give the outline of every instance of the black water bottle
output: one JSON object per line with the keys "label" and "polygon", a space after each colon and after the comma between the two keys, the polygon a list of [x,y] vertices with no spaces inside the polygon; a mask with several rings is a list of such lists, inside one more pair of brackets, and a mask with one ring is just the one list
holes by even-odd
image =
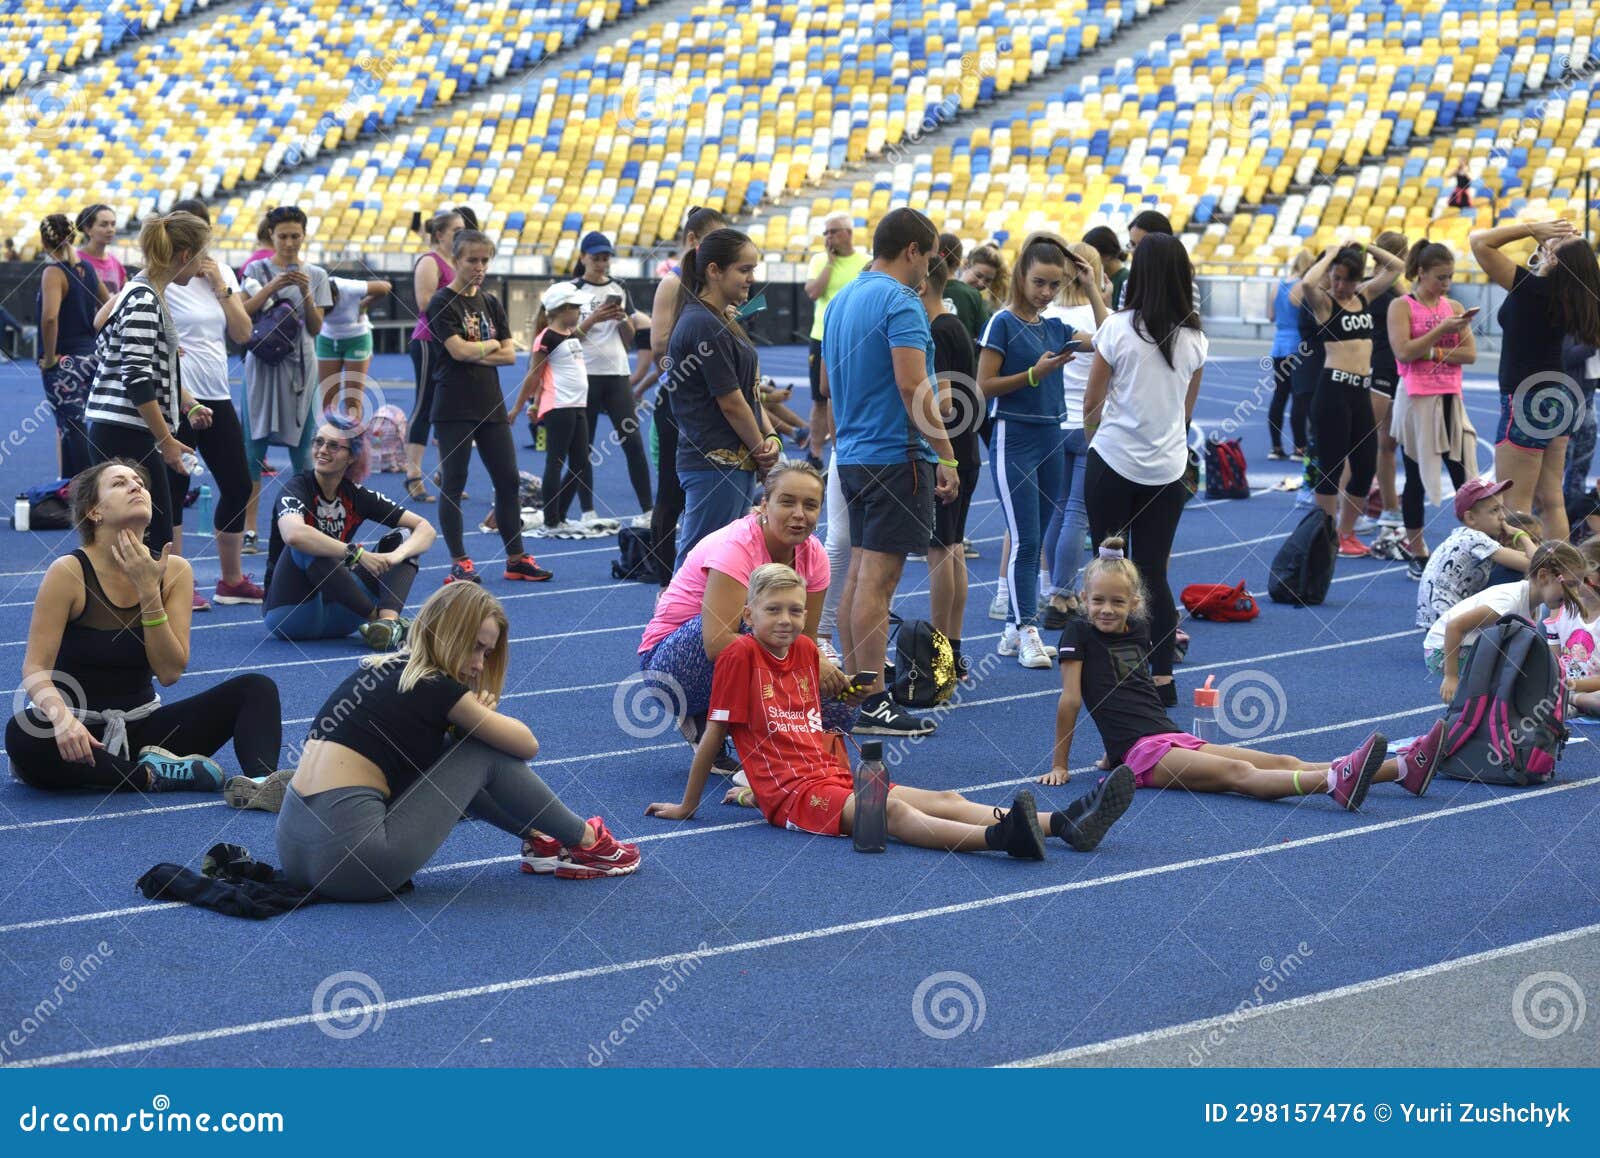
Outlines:
{"label": "black water bottle", "polygon": [[886,846],[886,811],[888,788],[888,778],[882,762],[882,742],[866,742],[861,745],[861,760],[855,772],[855,812],[853,836],[855,850],[861,852],[883,852]]}

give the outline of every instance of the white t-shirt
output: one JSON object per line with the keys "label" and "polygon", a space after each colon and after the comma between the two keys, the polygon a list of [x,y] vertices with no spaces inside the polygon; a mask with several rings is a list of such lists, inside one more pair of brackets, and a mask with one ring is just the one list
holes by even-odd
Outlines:
{"label": "white t-shirt", "polygon": [[[604,322],[596,325],[581,337],[588,373],[592,375],[631,375],[632,369],[629,360],[629,351],[620,334],[620,322]],[[612,292],[620,292],[623,296],[623,309],[627,315],[631,315],[632,309],[625,287],[615,280],[594,284],[580,278],[572,283],[578,290],[577,300],[580,306],[580,322],[601,305],[603,297]]]}
{"label": "white t-shirt", "polygon": [[[1083,427],[1083,401],[1093,357],[1093,353],[1079,353],[1062,367],[1066,413],[1066,418],[1062,424],[1062,429],[1078,429]],[[1072,306],[1052,304],[1043,311],[1045,317],[1060,319],[1075,332],[1094,334],[1096,330],[1093,306],[1087,304]]]}
{"label": "white t-shirt", "polygon": [[1209,342],[1201,331],[1187,327],[1180,328],[1173,342],[1174,366],[1169,366],[1158,345],[1136,332],[1132,310],[1109,315],[1094,337],[1094,349],[1113,367],[1100,424],[1090,446],[1124,479],[1140,485],[1163,486],[1181,479],[1187,462],[1186,399],[1190,378],[1205,365]]}
{"label": "white t-shirt", "polygon": [[[177,332],[181,358],[182,382],[192,396],[199,401],[226,401],[231,399],[226,341],[226,315],[207,278],[195,276],[185,285],[169,284],[163,296]],[[240,285],[232,269],[219,263],[219,273],[227,286],[239,295]]]}
{"label": "white t-shirt", "polygon": [[[1426,634],[1424,642],[1424,655],[1444,649],[1446,628],[1449,621],[1469,611],[1487,608],[1496,612],[1496,618],[1508,614],[1515,614],[1532,621],[1535,617],[1533,608],[1529,605],[1530,593],[1528,580],[1489,586],[1461,601],[1437,619]],[[1474,631],[1462,638],[1463,648],[1476,640],[1480,632]]]}
{"label": "white t-shirt", "polygon": [[582,408],[588,404],[588,378],[585,355],[582,344],[575,335],[564,335],[547,327],[535,337],[535,349],[544,352],[543,383],[539,409],[539,418],[552,409]]}
{"label": "white t-shirt", "polygon": [[1416,626],[1429,627],[1458,604],[1484,590],[1493,568],[1492,557],[1502,545],[1483,532],[1460,525],[1432,552],[1419,585]]}
{"label": "white t-shirt", "polygon": [[334,306],[325,312],[320,336],[333,340],[341,340],[360,336],[371,332],[372,326],[369,318],[359,312],[360,303],[366,297],[367,285],[366,280],[357,280],[331,276],[330,283],[339,291]]}

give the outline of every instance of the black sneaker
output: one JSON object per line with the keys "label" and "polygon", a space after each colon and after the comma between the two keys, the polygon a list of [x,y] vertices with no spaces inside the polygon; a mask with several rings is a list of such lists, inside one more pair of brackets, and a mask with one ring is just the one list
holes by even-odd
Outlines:
{"label": "black sneaker", "polygon": [[1425,556],[1408,555],[1406,562],[1407,578],[1414,582],[1420,582],[1424,575],[1429,557]]}
{"label": "black sneaker", "polygon": [[1056,833],[1075,851],[1088,852],[1096,848],[1114,822],[1124,814],[1133,800],[1135,789],[1134,774],[1125,764],[1099,780],[1095,787],[1072,802],[1063,813],[1062,831]]}
{"label": "black sneaker", "polygon": [[481,576],[475,569],[471,559],[462,559],[452,563],[449,573],[442,582],[446,585],[456,582],[470,582],[482,585]]}
{"label": "black sneaker", "polygon": [[511,580],[543,582],[552,579],[552,572],[539,566],[531,555],[525,554],[518,559],[508,560],[505,566],[504,578]]}
{"label": "black sneaker", "polygon": [[899,709],[884,692],[862,703],[860,715],[853,729],[854,733],[899,736],[912,736],[931,735],[938,727],[934,720],[915,716]]}
{"label": "black sneaker", "polygon": [[1060,631],[1064,629],[1072,617],[1072,613],[1058,608],[1051,604],[1045,607],[1041,621],[1042,629],[1048,631]]}
{"label": "black sneaker", "polygon": [[1009,811],[995,810],[997,823],[991,828],[990,846],[996,850],[1003,850],[1010,856],[1021,859],[1042,860],[1046,857],[1045,837],[1039,825],[1035,799],[1031,791],[1024,789],[1017,794]]}

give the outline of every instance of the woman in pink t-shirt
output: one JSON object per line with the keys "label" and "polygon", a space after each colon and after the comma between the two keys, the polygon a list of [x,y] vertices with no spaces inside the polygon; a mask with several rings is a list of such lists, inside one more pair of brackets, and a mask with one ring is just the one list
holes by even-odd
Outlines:
{"label": "woman in pink t-shirt", "polygon": [[127,281],[126,271],[118,259],[109,253],[108,248],[117,234],[116,212],[102,203],[86,207],[78,216],[75,223],[84,243],[78,251],[78,256],[93,268],[110,295],[115,296]]}
{"label": "woman in pink t-shirt", "polygon": [[[660,598],[638,649],[646,685],[664,689],[689,743],[697,743],[709,705],[715,659],[746,627],[744,613],[749,577],[758,566],[776,562],[793,567],[807,586],[807,613],[803,632],[814,640],[831,574],[826,552],[814,533],[822,509],[824,482],[819,472],[805,462],[781,461],[766,475],[764,494],[755,512],[724,526],[695,545]],[[829,730],[847,730],[856,710],[838,700],[847,687],[848,677],[824,657],[820,663],[818,684],[823,702],[823,727]]]}
{"label": "woman in pink t-shirt", "polygon": [[1441,502],[1440,464],[1448,470],[1455,488],[1477,475],[1476,432],[1462,402],[1462,367],[1477,359],[1471,320],[1459,303],[1447,297],[1454,271],[1454,257],[1448,246],[1420,240],[1409,253],[1405,275],[1413,286],[1410,294],[1396,298],[1389,306],[1386,323],[1403,390],[1397,391],[1390,427],[1402,449],[1406,479],[1402,502],[1406,539],[1404,549],[1409,570],[1420,580],[1429,553],[1423,538],[1424,492],[1431,503]]}

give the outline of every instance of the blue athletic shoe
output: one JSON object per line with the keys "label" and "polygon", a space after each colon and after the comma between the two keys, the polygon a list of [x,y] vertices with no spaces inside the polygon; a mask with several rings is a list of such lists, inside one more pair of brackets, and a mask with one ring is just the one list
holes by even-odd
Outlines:
{"label": "blue athletic shoe", "polygon": [[150,746],[141,749],[137,764],[149,771],[151,779],[150,790],[154,792],[184,791],[217,792],[223,788],[224,777],[220,766],[208,757],[201,755],[178,756],[160,747]]}

